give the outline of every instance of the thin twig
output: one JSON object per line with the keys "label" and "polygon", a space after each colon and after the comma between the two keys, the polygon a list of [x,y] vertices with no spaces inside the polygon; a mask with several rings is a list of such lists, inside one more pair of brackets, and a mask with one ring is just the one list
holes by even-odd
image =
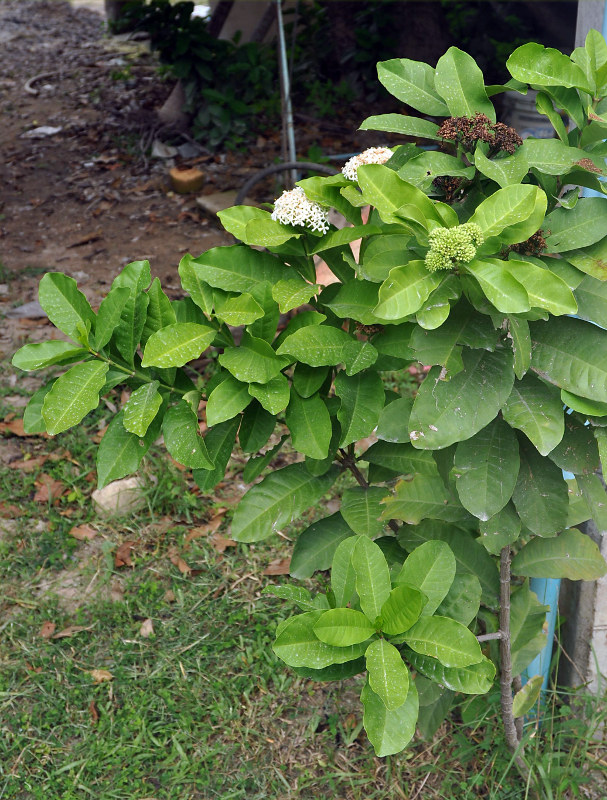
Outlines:
{"label": "thin twig", "polygon": [[482,642],[494,640],[499,640],[503,637],[501,631],[500,631],[479,635],[476,637],[478,642]]}

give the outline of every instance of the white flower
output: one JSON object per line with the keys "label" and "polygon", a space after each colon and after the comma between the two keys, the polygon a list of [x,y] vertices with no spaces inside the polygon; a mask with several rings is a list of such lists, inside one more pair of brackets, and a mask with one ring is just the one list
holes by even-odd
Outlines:
{"label": "white flower", "polygon": [[357,181],[357,171],[359,166],[366,164],[385,164],[391,157],[394,153],[389,148],[383,147],[372,147],[353,157],[348,160],[342,169],[342,172],[346,178],[353,181]]}
{"label": "white flower", "polygon": [[324,209],[318,204],[309,200],[300,186],[290,190],[285,190],[281,196],[275,201],[274,210],[271,215],[272,219],[281,223],[308,227],[312,230],[327,233],[329,229],[328,216],[328,211]]}

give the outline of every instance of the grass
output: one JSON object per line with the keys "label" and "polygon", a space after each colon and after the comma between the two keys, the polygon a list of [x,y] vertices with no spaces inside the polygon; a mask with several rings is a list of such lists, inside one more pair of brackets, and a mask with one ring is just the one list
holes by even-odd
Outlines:
{"label": "grass", "polygon": [[[361,728],[360,679],[320,685],[293,675],[270,650],[276,622],[287,614],[281,601],[260,593],[267,582],[284,580],[262,574],[271,561],[288,556],[289,549],[281,539],[219,551],[210,533],[187,542],[187,534],[227,510],[219,533],[226,535],[230,515],[243,489],[238,458],[233,464],[231,477],[212,495],[201,495],[189,477],[157,451],[146,460],[145,504],[138,513],[122,519],[99,520],[92,508],[95,434],[109,413],[103,405],[81,427],[53,439],[6,436],[0,443],[0,454],[9,461],[0,471],[0,514],[0,540],[0,798],[19,800],[205,800],[313,798],[329,796],[340,800],[522,798],[527,796],[499,734],[497,694],[460,703],[430,743],[417,738],[414,746],[397,756],[377,760]],[[592,740],[592,728],[606,716],[602,700],[553,697],[548,720],[539,732],[530,727],[528,750],[545,799],[582,797],[593,769],[602,769],[600,745]],[[66,487],[62,497],[44,502],[35,499],[43,474]],[[115,552],[123,542],[132,542],[132,566],[116,567]],[[88,542],[75,539],[69,531],[82,524],[92,524],[97,532]],[[3,415],[10,410],[5,397],[19,397],[19,388],[0,386]],[[49,457],[30,472],[12,467],[18,461]],[[586,721],[571,713],[572,702],[586,704]],[[66,635],[49,639],[50,624]],[[286,533],[291,536],[308,523],[301,521]],[[11,369],[3,364],[3,380],[7,380]],[[326,513],[319,507],[308,520]]]}

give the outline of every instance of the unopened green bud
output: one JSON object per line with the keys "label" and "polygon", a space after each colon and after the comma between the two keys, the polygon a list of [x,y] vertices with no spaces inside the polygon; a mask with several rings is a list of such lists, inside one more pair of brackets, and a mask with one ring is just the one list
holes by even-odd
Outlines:
{"label": "unopened green bud", "polygon": [[430,271],[451,269],[459,263],[468,263],[475,257],[477,248],[483,243],[484,239],[481,229],[476,223],[467,223],[451,228],[436,228],[429,235],[430,248],[425,259],[426,268]]}

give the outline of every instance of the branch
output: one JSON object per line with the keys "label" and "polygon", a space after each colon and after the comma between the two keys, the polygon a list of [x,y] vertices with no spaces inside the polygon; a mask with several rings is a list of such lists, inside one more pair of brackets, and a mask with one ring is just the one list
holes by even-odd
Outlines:
{"label": "branch", "polygon": [[[341,448],[340,447],[341,464],[350,471],[360,486],[365,489],[369,489],[370,485],[358,467],[356,463],[354,455]],[[400,527],[395,520],[389,520],[388,524],[394,533],[398,534]]]}

